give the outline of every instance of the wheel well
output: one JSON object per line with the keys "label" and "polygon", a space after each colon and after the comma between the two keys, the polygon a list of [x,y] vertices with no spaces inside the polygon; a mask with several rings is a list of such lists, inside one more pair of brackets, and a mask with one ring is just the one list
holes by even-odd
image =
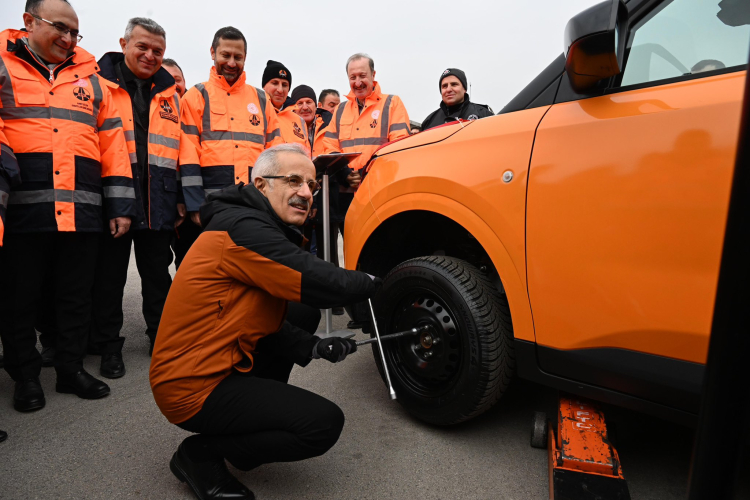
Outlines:
{"label": "wheel well", "polygon": [[384,221],[372,234],[361,252],[358,269],[383,278],[389,271],[402,262],[412,258],[433,255],[442,255],[459,258],[468,262],[487,274],[500,291],[504,292],[499,276],[489,256],[475,237],[460,225],[451,219],[440,214],[427,211],[411,211],[398,214]]}

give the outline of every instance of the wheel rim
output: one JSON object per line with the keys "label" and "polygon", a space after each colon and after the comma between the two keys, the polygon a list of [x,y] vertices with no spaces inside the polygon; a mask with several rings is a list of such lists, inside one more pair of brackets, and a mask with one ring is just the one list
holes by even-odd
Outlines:
{"label": "wheel rim", "polygon": [[404,337],[391,342],[386,351],[389,367],[411,392],[424,397],[436,397],[442,395],[452,387],[458,377],[463,359],[464,347],[453,312],[442,299],[432,292],[427,290],[412,291],[397,300],[390,331],[400,331],[429,326],[429,332],[414,336]]}

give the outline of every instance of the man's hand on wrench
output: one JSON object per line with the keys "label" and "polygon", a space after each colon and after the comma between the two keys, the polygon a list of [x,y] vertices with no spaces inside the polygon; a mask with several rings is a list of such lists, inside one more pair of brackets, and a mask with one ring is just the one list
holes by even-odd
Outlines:
{"label": "man's hand on wrench", "polygon": [[357,351],[357,346],[354,340],[337,337],[332,337],[319,340],[313,345],[312,355],[313,359],[318,359],[322,358],[334,363],[343,361],[347,355]]}

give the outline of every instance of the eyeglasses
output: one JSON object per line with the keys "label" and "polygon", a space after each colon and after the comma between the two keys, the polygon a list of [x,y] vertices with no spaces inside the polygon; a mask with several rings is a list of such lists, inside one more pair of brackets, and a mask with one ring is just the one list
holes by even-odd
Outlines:
{"label": "eyeglasses", "polygon": [[79,30],[73,30],[68,28],[63,24],[55,22],[50,21],[42,18],[36,15],[29,13],[34,18],[50,25],[57,30],[60,35],[64,36],[70,34],[72,38],[77,40],[77,43],[81,41],[83,37],[79,32]]}
{"label": "eyeglasses", "polygon": [[291,174],[284,176],[262,176],[262,178],[267,179],[283,179],[293,190],[298,191],[301,189],[303,184],[307,184],[308,187],[313,196],[314,196],[320,191],[321,187],[317,181],[313,179],[305,181],[303,177],[299,175],[295,174]]}

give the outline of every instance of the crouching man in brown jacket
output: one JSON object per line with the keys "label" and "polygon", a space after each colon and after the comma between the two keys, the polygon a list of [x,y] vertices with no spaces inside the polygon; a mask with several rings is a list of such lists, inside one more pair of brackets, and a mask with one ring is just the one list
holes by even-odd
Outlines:
{"label": "crouching man in brown jacket", "polygon": [[171,423],[194,433],[181,443],[169,465],[176,478],[188,483],[199,498],[224,499],[254,498],[254,494],[228,472],[224,459],[240,470],[249,470],[266,463],[295,461],[322,455],[335,444],[343,428],[344,416],[339,407],[324,398],[286,383],[294,362],[303,367],[316,357],[338,362],[357,349],[353,341],[336,338],[323,340],[313,335],[320,315],[304,330],[285,320],[289,300],[317,308],[327,308],[364,300],[373,295],[380,281],[362,272],[342,270],[301,250],[302,236],[297,228],[306,221],[314,193],[319,189],[313,165],[303,147],[287,143],[267,150],[259,156],[252,172],[252,185],[236,185],[210,195],[199,213],[205,229],[186,256],[175,277],[164,308],[150,367],[150,381],[156,404]]}

